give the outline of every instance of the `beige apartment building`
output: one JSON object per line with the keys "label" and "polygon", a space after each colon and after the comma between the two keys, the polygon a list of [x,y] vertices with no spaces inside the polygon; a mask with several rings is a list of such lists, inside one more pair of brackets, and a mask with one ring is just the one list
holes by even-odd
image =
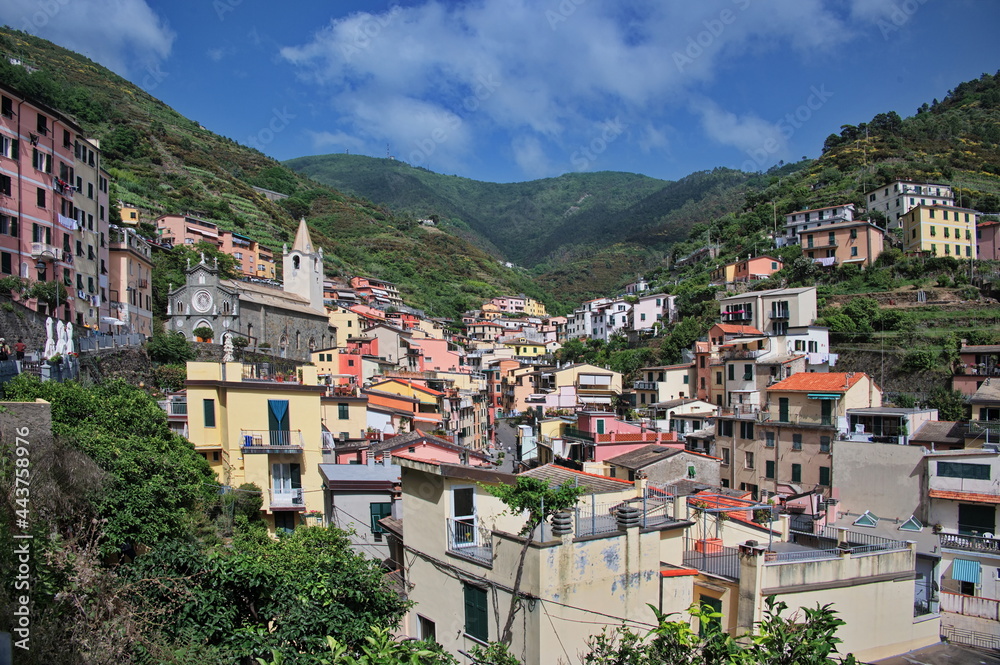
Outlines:
{"label": "beige apartment building", "polygon": [[950,256],[957,259],[978,259],[977,242],[977,227],[978,213],[974,210],[944,205],[921,205],[912,209],[901,217],[905,253],[914,256],[941,257]]}
{"label": "beige apartment building", "polygon": [[864,266],[872,265],[884,248],[884,230],[865,220],[857,220],[834,223],[814,230],[802,231],[801,236],[801,247],[804,255],[825,266],[832,267],[848,264],[856,264]]}
{"label": "beige apartment building", "polygon": [[795,374],[767,388],[767,400],[760,411],[741,412],[736,410],[724,413],[717,419],[714,455],[722,458],[722,485],[750,492],[757,498],[767,494],[790,495],[812,490],[829,495],[832,484],[832,444],[839,432],[846,432],[849,426],[848,409],[881,406],[881,389],[864,373],[802,373]]}

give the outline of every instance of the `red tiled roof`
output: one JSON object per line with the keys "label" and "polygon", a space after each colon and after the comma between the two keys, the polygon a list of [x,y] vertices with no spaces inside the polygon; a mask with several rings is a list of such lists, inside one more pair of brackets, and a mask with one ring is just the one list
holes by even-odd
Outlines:
{"label": "red tiled roof", "polygon": [[928,493],[931,498],[946,499],[979,503],[1000,504],[1000,495],[996,494],[987,494],[970,492],[939,490],[931,489]]}
{"label": "red tiled roof", "polygon": [[797,391],[820,392],[845,392],[856,384],[863,377],[868,376],[860,372],[853,373],[831,372],[801,372],[792,375],[768,388],[769,391]]}
{"label": "red tiled roof", "polygon": [[721,324],[714,324],[725,333],[735,333],[759,336],[764,334],[762,332],[751,326],[747,326],[734,324]]}

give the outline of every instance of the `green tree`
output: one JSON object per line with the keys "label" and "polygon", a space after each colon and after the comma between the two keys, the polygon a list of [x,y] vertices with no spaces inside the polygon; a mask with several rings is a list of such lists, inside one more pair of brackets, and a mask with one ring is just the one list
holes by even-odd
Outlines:
{"label": "green tree", "polygon": [[159,609],[164,619],[161,631],[169,640],[194,642],[222,649],[230,663],[271,656],[277,662],[317,665],[328,661],[328,634],[353,655],[371,645],[372,627],[385,630],[395,627],[408,606],[386,583],[379,562],[354,553],[346,533],[331,527],[300,527],[282,538],[272,539],[262,527],[250,527],[237,532],[232,548],[210,553],[188,543],[169,542],[140,558],[123,575],[142,604]]}
{"label": "green tree", "polygon": [[22,374],[4,385],[6,398],[13,401],[33,401],[40,398],[52,403],[53,433],[93,459],[109,476],[96,503],[97,516],[107,521],[103,529],[102,548],[111,553],[125,543],[152,545],[171,539],[191,537],[191,516],[200,509],[218,487],[209,465],[188,440],[174,434],[167,425],[165,413],[146,392],[119,379],[86,388],[74,382],[42,382],[30,375]]}
{"label": "green tree", "polygon": [[489,485],[483,486],[488,492],[502,501],[510,513],[517,514],[527,513],[527,518],[520,533],[525,539],[520,554],[506,621],[499,642],[508,647],[513,639],[512,628],[514,619],[520,603],[520,587],[526,555],[533,541],[535,529],[551,516],[574,506],[585,490],[568,482],[556,487],[541,479],[525,476],[518,476],[514,484]]}
{"label": "green tree", "polygon": [[943,421],[959,421],[967,419],[967,412],[968,408],[964,397],[961,392],[940,388],[934,390],[924,402],[923,405],[926,408],[934,408],[939,410],[939,419]]}
{"label": "green tree", "polygon": [[198,355],[182,333],[178,331],[168,331],[160,327],[146,343],[146,349],[149,356],[154,362],[166,364],[181,364],[194,359]]}

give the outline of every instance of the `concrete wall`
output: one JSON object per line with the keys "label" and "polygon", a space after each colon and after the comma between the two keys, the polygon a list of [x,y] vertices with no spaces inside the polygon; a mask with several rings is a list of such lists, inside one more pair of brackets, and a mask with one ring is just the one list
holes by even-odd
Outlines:
{"label": "concrete wall", "polygon": [[939,639],[940,619],[934,615],[917,619],[913,618],[915,549],[877,554],[857,555],[846,554],[834,559],[788,563],[765,563],[761,556],[743,557],[741,561],[740,627],[748,627],[763,617],[764,597],[775,595],[792,609],[833,603],[833,608],[846,623],[838,629],[837,636],[844,641],[838,648],[844,654],[851,652],[862,661],[878,659],[936,643]]}

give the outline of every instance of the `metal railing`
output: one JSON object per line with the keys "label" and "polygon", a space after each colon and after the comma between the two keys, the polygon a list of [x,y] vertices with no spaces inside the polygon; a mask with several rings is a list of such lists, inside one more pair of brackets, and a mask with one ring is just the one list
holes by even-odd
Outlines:
{"label": "metal railing", "polygon": [[492,532],[488,529],[478,526],[474,520],[458,520],[446,517],[447,536],[448,540],[447,547],[449,552],[481,563],[492,564]]}
{"label": "metal railing", "polygon": [[1000,554],[1000,539],[958,534],[940,533],[939,538],[941,548],[957,549],[965,551]]}
{"label": "metal railing", "polygon": [[841,558],[842,551],[838,549],[817,549],[817,550],[783,552],[766,552],[764,560],[766,564],[774,564],[804,561],[829,560]]}
{"label": "metal railing", "polygon": [[585,441],[594,442],[595,439],[593,434],[574,428],[563,428],[563,436],[573,438],[580,439]]}
{"label": "metal railing", "polygon": [[956,644],[960,644],[978,648],[1000,650],[1000,635],[993,633],[984,633],[976,631],[962,629],[951,626],[942,625],[940,631],[940,637],[945,641]]}
{"label": "metal railing", "polygon": [[270,491],[270,504],[271,508],[296,508],[300,507],[304,508],[304,497],[302,488],[295,488],[283,490],[276,490],[272,488]]}
{"label": "metal railing", "polygon": [[740,562],[738,550],[720,545],[710,546],[704,546],[701,551],[685,549],[683,556],[683,565],[703,572],[732,580],[740,580]]}
{"label": "metal railing", "polygon": [[288,448],[301,450],[304,446],[301,430],[240,430],[240,446],[247,452],[254,452],[254,449]]}

